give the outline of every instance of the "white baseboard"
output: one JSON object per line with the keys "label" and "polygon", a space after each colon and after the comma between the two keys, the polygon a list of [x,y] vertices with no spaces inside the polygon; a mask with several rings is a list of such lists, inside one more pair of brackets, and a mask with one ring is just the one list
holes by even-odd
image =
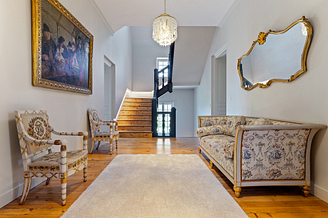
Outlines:
{"label": "white baseboard", "polygon": [[[0,208],[1,208],[11,202],[17,198],[21,196],[23,187],[23,183],[15,187],[2,194],[1,193],[0,200]],[[32,178],[31,190],[32,189],[38,185],[46,179],[42,178],[44,179],[38,178]]]}
{"label": "white baseboard", "polygon": [[325,189],[317,185],[314,185],[314,188],[313,193],[315,196],[328,203],[328,190]]}

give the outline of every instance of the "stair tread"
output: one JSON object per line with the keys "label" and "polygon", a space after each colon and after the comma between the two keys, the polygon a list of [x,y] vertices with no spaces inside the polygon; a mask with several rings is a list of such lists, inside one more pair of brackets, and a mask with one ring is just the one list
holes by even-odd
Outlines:
{"label": "stair tread", "polygon": [[123,124],[125,125],[117,125],[120,127],[151,127],[151,125],[129,125]]}
{"label": "stair tread", "polygon": [[122,133],[120,132],[129,133],[150,133],[153,131],[144,131],[130,130],[121,130],[118,132]]}
{"label": "stair tread", "polygon": [[127,114],[125,115],[122,116],[149,116],[151,115],[138,114]]}
{"label": "stair tread", "polygon": [[151,98],[125,98],[125,100],[141,100],[150,101],[153,99]]}
{"label": "stair tread", "polygon": [[116,121],[151,121],[151,119],[119,119]]}
{"label": "stair tread", "polygon": [[[135,110],[125,109],[123,108],[122,107],[121,111],[137,111]],[[149,109],[147,110],[137,110],[140,111],[152,111]]]}

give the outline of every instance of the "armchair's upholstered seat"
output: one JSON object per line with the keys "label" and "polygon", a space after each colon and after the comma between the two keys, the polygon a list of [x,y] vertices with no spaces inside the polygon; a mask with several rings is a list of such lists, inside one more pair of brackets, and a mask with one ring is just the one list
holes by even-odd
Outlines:
{"label": "armchair's upholstered seat", "polygon": [[[56,153],[47,154],[36,159],[27,165],[29,170],[52,171],[60,171],[61,159],[61,153],[59,152],[54,152]],[[87,154],[88,154],[87,150],[79,150],[77,151],[71,151],[67,152],[67,168],[68,170],[73,169],[78,169],[81,165],[85,165],[87,160]]]}
{"label": "armchair's upholstered seat", "polygon": [[[110,121],[105,121],[100,119],[98,115],[98,113],[96,109],[88,109],[89,120],[91,133],[92,137],[92,146],[90,152],[91,153],[92,153],[95,145],[95,142],[98,141],[97,150],[99,146],[101,141],[109,141],[110,143],[110,154],[112,154],[113,147],[112,146],[113,140],[117,141],[116,142],[116,150],[119,136],[117,121],[114,120]],[[101,126],[108,126],[110,130],[108,131],[101,131]]]}
{"label": "armchair's upholstered seat", "polygon": [[[47,112],[44,110],[34,111],[15,111],[15,118],[23,163],[24,171],[24,183],[22,195],[20,200],[20,204],[24,203],[29,192],[32,180],[32,177],[47,178],[47,185],[52,177],[61,179],[61,201],[62,205],[66,205],[66,195],[67,177],[83,169],[84,182],[86,181],[87,173],[87,156],[88,152],[87,145],[87,132],[60,132],[56,131],[49,125]],[[67,151],[67,140],[51,140],[51,133],[58,135],[73,136],[78,136],[83,137],[83,149],[74,151]],[[60,152],[54,152],[55,145],[59,147]]]}

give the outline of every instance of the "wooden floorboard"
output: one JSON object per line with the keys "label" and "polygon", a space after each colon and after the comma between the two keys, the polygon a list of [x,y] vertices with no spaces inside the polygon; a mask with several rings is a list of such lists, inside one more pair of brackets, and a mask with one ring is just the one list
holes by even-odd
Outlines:
{"label": "wooden floorboard", "polygon": [[[45,217],[47,218],[60,217],[81,194],[98,176],[107,165],[119,154],[198,154],[198,138],[125,138],[119,140],[119,146],[118,150],[114,150],[112,155],[109,154],[109,148],[108,144],[102,144],[99,149],[88,155],[88,181],[83,183],[82,172],[73,175],[68,177],[67,206],[60,206],[60,181],[55,179],[51,180],[50,184],[46,186],[45,181],[30,191],[26,201],[23,205],[18,205],[19,198],[0,209],[0,217]],[[242,188],[241,198],[235,198],[231,182],[214,167],[211,171],[230,194],[247,214],[250,218],[264,218],[268,217],[273,218],[319,218],[328,217],[328,204],[312,195],[305,197],[302,196],[302,190],[298,187],[256,187]],[[204,163],[210,168],[209,160],[203,154],[199,154]]]}

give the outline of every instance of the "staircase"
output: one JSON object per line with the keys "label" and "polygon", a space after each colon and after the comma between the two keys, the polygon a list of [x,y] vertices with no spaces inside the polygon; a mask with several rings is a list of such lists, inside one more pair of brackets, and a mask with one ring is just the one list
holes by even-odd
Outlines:
{"label": "staircase", "polygon": [[120,138],[147,138],[152,137],[152,108],[152,98],[136,98],[126,97],[120,112],[118,119],[118,127]]}

